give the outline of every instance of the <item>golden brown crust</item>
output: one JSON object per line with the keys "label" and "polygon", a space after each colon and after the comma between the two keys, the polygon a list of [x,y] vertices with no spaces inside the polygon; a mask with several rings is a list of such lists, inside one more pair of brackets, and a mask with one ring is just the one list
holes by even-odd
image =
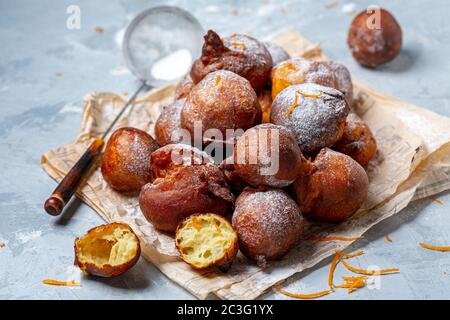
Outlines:
{"label": "golden brown crust", "polygon": [[182,99],[187,97],[187,96],[195,85],[189,73],[182,78],[177,87],[175,91],[175,97],[177,100]]}
{"label": "golden brown crust", "polygon": [[208,74],[206,77],[195,86],[189,95],[181,112],[181,126],[190,131],[192,138],[194,135],[194,124],[199,121],[202,125],[203,133],[209,129],[218,129],[226,138],[226,129],[239,129],[246,130],[261,122],[261,110],[257,100],[256,94],[248,81],[238,75],[226,70],[220,70]]}
{"label": "golden brown crust", "polygon": [[379,9],[380,16],[375,23],[379,23],[379,26],[369,24],[373,19],[371,16],[375,13],[371,12],[363,11],[355,17],[349,29],[347,41],[353,56],[361,65],[372,68],[382,65],[394,59],[400,52],[402,45],[402,31],[400,26],[391,13],[383,9]]}
{"label": "golden brown crust", "polygon": [[289,197],[287,193],[279,189],[256,189],[246,188],[236,201],[236,208],[232,220],[232,224],[238,235],[239,241],[239,247],[242,253],[249,258],[257,262],[260,267],[264,267],[267,261],[279,259],[295,246],[301,237],[303,230],[303,220],[298,207],[294,200]]}
{"label": "golden brown crust", "polygon": [[292,183],[307,168],[307,163],[300,150],[295,137],[291,131],[282,126],[267,123],[256,126],[246,131],[244,135],[239,138],[234,148],[233,158],[234,162],[233,166],[236,173],[246,182],[254,187],[265,186],[280,188],[285,187]]}
{"label": "golden brown crust", "polygon": [[262,113],[262,123],[269,123],[270,121],[270,112],[272,104],[271,90],[263,90],[261,91],[260,91],[257,97]]}
{"label": "golden brown crust", "polygon": [[[178,226],[176,231],[175,242],[176,247],[182,259],[191,266],[196,269],[203,269],[213,267],[217,267],[224,271],[228,270],[235,258],[238,252],[238,238],[236,232],[234,232],[230,223],[224,218],[216,214],[211,213],[199,214],[194,214],[184,219]],[[201,265],[193,263],[182,246],[181,232],[183,228],[185,228],[189,222],[199,218],[204,219],[204,218],[211,219],[217,229],[219,235],[215,235],[217,238],[222,236],[220,228],[225,223],[233,232],[233,237],[227,247],[222,248],[222,255],[219,257],[211,259],[207,262]],[[201,230],[197,231],[201,233]]]}
{"label": "golden brown crust", "polygon": [[111,187],[116,190],[122,192],[138,192],[144,184],[150,181],[151,177],[150,168],[150,156],[158,147],[156,141],[147,133],[139,129],[128,127],[117,129],[111,136],[106,146],[102,160],[101,171],[104,178]]}
{"label": "golden brown crust", "polygon": [[376,141],[367,123],[355,114],[354,113],[350,113],[347,118],[345,131],[341,139],[333,147],[333,149],[351,157],[361,165],[366,166],[376,153],[377,147]]}
{"label": "golden brown crust", "polygon": [[230,190],[223,174],[217,166],[213,165],[200,165],[196,166],[183,166],[167,172],[163,178],[158,178],[151,183],[145,185],[142,189],[139,199],[140,207],[145,217],[158,229],[162,231],[175,232],[178,223],[191,214],[198,213],[213,212],[217,214],[225,214],[234,203],[234,197]]}
{"label": "golden brown crust", "polygon": [[[141,251],[139,239],[131,228],[131,227],[123,223],[112,223],[108,224],[102,225],[90,229],[82,238],[76,238],[74,243],[75,259],[75,263],[82,271],[92,275],[103,277],[113,277],[121,275],[135,265],[139,259]],[[118,265],[112,265],[108,263],[99,265],[93,261],[89,262],[84,259],[80,258],[83,250],[89,250],[89,248],[84,249],[81,239],[82,239],[87,236],[91,236],[96,237],[97,234],[111,234],[113,229],[114,230],[119,228],[127,230],[132,235],[133,239],[137,244],[137,251],[130,260]]]}
{"label": "golden brown crust", "polygon": [[221,39],[218,34],[210,29],[204,37],[205,40],[202,52],[202,56],[194,62],[190,73],[191,77],[195,83],[200,82],[208,73],[220,70],[228,70],[237,74],[247,79],[255,90],[261,89],[270,79],[270,73],[272,66],[272,59],[270,54],[264,45],[257,40],[249,36],[241,34],[235,34]]}
{"label": "golden brown crust", "polygon": [[302,176],[294,182],[294,189],[301,212],[307,218],[317,221],[335,223],[343,221],[349,218],[360,208],[367,198],[369,181],[366,173],[362,167],[350,157],[327,148],[324,148],[317,156],[313,163],[313,169],[311,174],[306,176]]}
{"label": "golden brown crust", "polygon": [[345,97],[350,108],[352,108],[353,102],[353,87],[351,75],[348,69],[343,65],[339,63],[333,61],[323,62],[330,67],[336,77],[337,85],[336,89],[344,93]]}
{"label": "golden brown crust", "polygon": [[338,82],[332,69],[325,63],[306,59],[298,57],[295,57],[284,61],[275,66],[271,71],[272,91],[272,98],[274,99],[284,89],[292,85],[307,83],[313,83],[324,86],[338,89]]}
{"label": "golden brown crust", "polygon": [[287,88],[278,94],[272,105],[271,112],[271,122],[275,124],[282,125],[291,130],[295,136],[302,152],[306,155],[313,154],[325,147],[330,147],[340,139],[345,129],[345,124],[346,118],[349,112],[349,107],[343,94],[339,91],[332,88],[309,83],[298,85],[294,85]]}
{"label": "golden brown crust", "polygon": [[156,151],[152,153],[150,160],[151,166],[151,182],[158,178],[163,178],[170,172],[184,166],[188,166],[214,164],[213,158],[206,153],[190,145],[178,144],[170,144],[156,150]]}
{"label": "golden brown crust", "polygon": [[155,124],[155,137],[157,142],[159,146],[164,146],[168,144],[172,144],[181,142],[181,136],[179,130],[181,129],[180,118],[181,110],[184,104],[185,100],[184,99],[180,100],[177,100],[169,105],[164,107],[157,120]]}

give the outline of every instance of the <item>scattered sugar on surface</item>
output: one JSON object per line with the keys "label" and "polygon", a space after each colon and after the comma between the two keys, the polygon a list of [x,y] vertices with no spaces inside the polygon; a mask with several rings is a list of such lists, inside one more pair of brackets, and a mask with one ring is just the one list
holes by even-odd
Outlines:
{"label": "scattered sugar on surface", "polygon": [[58,113],[62,114],[69,113],[80,113],[82,112],[82,108],[73,104],[74,103],[67,103],[60,109]]}
{"label": "scattered sugar on surface", "polygon": [[40,230],[34,230],[36,231],[24,232],[16,232],[15,235],[16,239],[23,244],[24,244],[30,241],[40,238],[42,235],[42,231]]}

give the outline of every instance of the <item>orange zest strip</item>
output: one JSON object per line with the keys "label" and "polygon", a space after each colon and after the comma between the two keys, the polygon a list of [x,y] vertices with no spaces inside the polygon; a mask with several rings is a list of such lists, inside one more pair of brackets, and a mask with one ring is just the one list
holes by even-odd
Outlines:
{"label": "orange zest strip", "polygon": [[437,251],[445,252],[450,251],[450,246],[436,246],[430,245],[423,243],[419,243],[421,246],[427,249]]}
{"label": "orange zest strip", "polygon": [[364,254],[365,253],[364,251],[360,251],[353,253],[346,253],[339,251],[335,252],[342,257],[342,258],[347,259],[356,257]]}
{"label": "orange zest strip", "polygon": [[300,299],[313,299],[321,297],[329,294],[335,291],[331,290],[327,290],[320,292],[309,294],[298,294],[285,291],[281,289],[276,289],[278,288],[274,289],[279,293],[283,294],[289,297]]}
{"label": "orange zest strip", "polygon": [[354,272],[355,273],[366,275],[377,275],[395,273],[400,271],[400,269],[399,268],[395,268],[380,270],[371,270],[359,269],[351,266],[343,259],[341,259],[341,261],[346,268],[350,271]]}
{"label": "orange zest strip", "polygon": [[362,238],[362,236],[356,237],[342,237],[338,236],[328,237],[322,237],[312,236],[308,238],[308,240],[321,241],[354,241]]}
{"label": "orange zest strip", "polygon": [[230,42],[229,44],[236,47],[241,47],[239,48],[245,49],[247,48],[245,44],[243,43],[234,42]]}
{"label": "orange zest strip", "polygon": [[387,235],[386,233],[385,239],[389,242],[393,242],[391,238],[389,232]]}
{"label": "orange zest strip", "polygon": [[328,279],[328,285],[331,290],[334,286],[333,282],[334,274],[336,268],[338,263],[339,263],[340,257],[338,253],[337,252],[333,259],[331,263],[330,268]]}
{"label": "orange zest strip", "polygon": [[219,76],[218,75],[215,79],[215,86],[218,86],[221,80],[221,77]]}
{"label": "orange zest strip", "polygon": [[356,257],[361,255],[364,254],[364,251],[359,251],[355,253],[348,254],[340,251],[336,251],[336,254],[331,263],[330,268],[328,279],[328,284],[331,290],[334,286],[333,282],[334,274],[335,270],[340,260],[344,258],[344,259]]}
{"label": "orange zest strip", "polygon": [[81,286],[80,283],[73,280],[69,281],[61,281],[49,279],[45,279],[44,281],[43,279],[43,284],[59,286],[73,286],[73,287],[77,286]]}
{"label": "orange zest strip", "polygon": [[334,287],[337,288],[347,288],[349,294],[356,290],[356,289],[364,287],[366,283],[364,282],[366,281],[368,277],[366,276],[358,276],[354,277],[342,277],[345,282],[344,284]]}
{"label": "orange zest strip", "polygon": [[319,98],[322,94],[323,93],[313,94],[305,93],[300,90],[297,90],[295,93],[295,99],[293,103],[290,107],[285,113],[285,116],[287,116],[297,107],[298,103],[298,95],[309,98]]}
{"label": "orange zest strip", "polygon": [[444,202],[436,197],[437,196],[431,196],[431,199],[441,205],[444,205]]}
{"label": "orange zest strip", "polygon": [[296,107],[298,103],[298,96],[296,93],[293,104],[290,107],[285,113],[285,116],[288,116]]}

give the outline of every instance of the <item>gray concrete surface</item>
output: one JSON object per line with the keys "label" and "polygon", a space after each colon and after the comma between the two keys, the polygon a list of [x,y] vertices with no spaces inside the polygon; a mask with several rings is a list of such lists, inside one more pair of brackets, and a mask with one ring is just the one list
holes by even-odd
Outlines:
{"label": "gray concrete surface", "polygon": [[[39,167],[40,155],[47,150],[72,141],[80,129],[82,96],[91,91],[131,92],[138,85],[133,76],[120,70],[122,60],[117,41],[122,30],[137,12],[164,1],[127,0],[123,1],[54,0],[30,1],[0,1],[0,169],[0,242],[6,242],[6,247],[0,249],[0,299],[192,299],[190,294],[170,281],[154,267],[142,259],[128,274],[115,279],[83,279],[81,288],[44,286],[41,282],[44,278],[66,279],[77,273],[70,267],[73,261],[73,239],[103,221],[88,207],[78,202],[62,218],[53,218],[45,214],[41,206],[56,185]],[[401,23],[404,33],[404,50],[394,62],[376,71],[363,69],[354,62],[346,46],[346,32],[352,17],[343,12],[344,5],[349,2],[340,0],[335,8],[327,9],[323,5],[331,1],[244,1],[172,1],[163,3],[178,5],[191,11],[206,28],[213,28],[222,33],[247,32],[258,37],[266,37],[280,30],[294,29],[321,43],[328,56],[346,64],[358,78],[383,91],[446,116],[450,116],[450,25],[448,21],[450,2],[446,0],[421,1],[415,0],[355,1],[358,10],[375,3],[391,10]],[[378,290],[362,289],[351,295],[341,290],[325,299],[399,299],[450,298],[450,254],[427,251],[417,246],[420,241],[450,245],[450,196],[449,192],[439,195],[444,206],[428,199],[413,203],[399,214],[375,227],[353,247],[366,249],[367,254],[359,260],[361,268],[370,264],[401,267],[401,273],[383,278]],[[329,259],[318,266],[295,277],[289,288],[293,290],[314,291],[325,289]],[[81,30],[66,29],[67,7],[73,3],[81,8]],[[383,238],[388,231],[394,240],[390,244]],[[282,298],[279,294],[268,293],[264,298]],[[96,27],[105,28],[103,33],[95,32]],[[336,276],[345,273],[340,268]]]}

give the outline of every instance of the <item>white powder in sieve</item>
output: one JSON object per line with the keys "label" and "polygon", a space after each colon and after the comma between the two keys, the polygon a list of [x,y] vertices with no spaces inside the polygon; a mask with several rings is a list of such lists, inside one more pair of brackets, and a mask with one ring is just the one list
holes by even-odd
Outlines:
{"label": "white powder in sieve", "polygon": [[342,9],[341,9],[343,13],[348,14],[346,15],[351,15],[355,12],[356,8],[356,4],[354,3],[348,3],[344,5],[343,5]]}
{"label": "white powder in sieve", "polygon": [[192,57],[188,49],[180,49],[170,54],[155,62],[151,70],[151,75],[156,79],[169,81],[174,80],[181,77],[186,74],[190,66],[192,61]]}

